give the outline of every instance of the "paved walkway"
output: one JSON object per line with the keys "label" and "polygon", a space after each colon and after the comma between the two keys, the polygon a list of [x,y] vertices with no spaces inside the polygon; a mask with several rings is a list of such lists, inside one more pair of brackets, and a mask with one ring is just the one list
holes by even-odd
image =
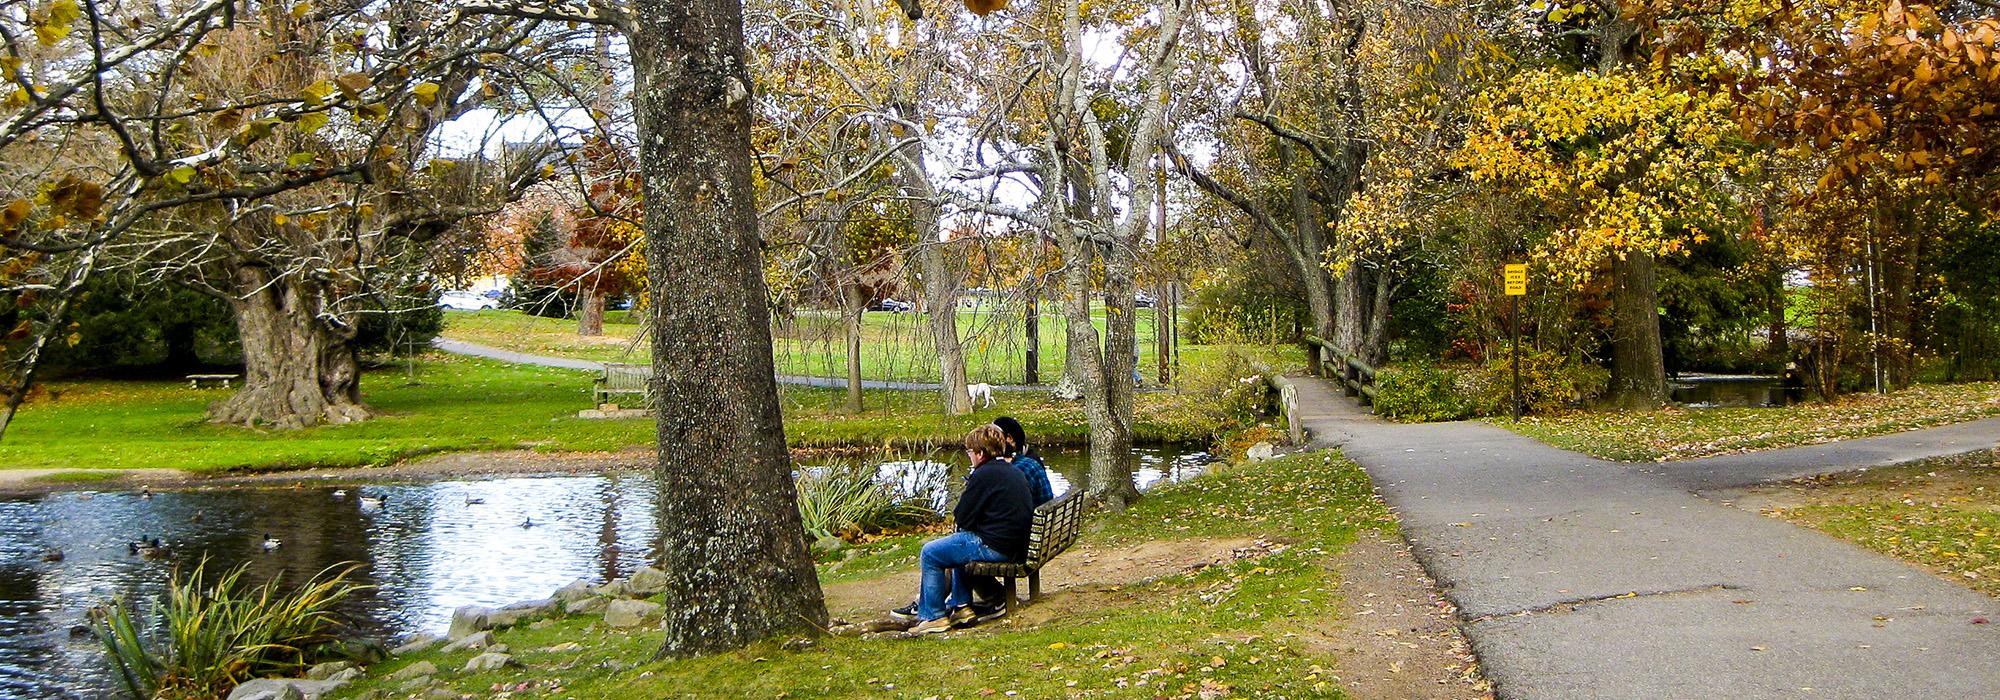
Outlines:
{"label": "paved walkway", "polygon": [[1503,698],[2000,698],[2000,624],[1972,624],[1976,617],[2000,617],[2000,602],[1892,559],[1780,521],[1718,504],[1691,491],[1995,447],[2000,418],[1851,442],[1670,464],[1642,465],[1611,462],[1571,453],[1481,422],[1400,426],[1375,420],[1320,380],[1299,381],[1300,414],[1320,445],[1339,446],[1370,473],[1424,565],[1456,605],[1486,672]]}
{"label": "paved walkway", "polygon": [[[442,351],[456,354],[479,357],[512,363],[591,371],[602,370],[603,362],[527,354],[465,341],[438,337],[433,340],[433,346]],[[777,375],[778,383],[826,388],[845,388],[847,384],[845,378],[807,376]],[[862,380],[862,388],[870,390],[936,391],[941,389],[941,384]],[[994,391],[1047,391],[1051,387],[1030,385],[993,385]]]}

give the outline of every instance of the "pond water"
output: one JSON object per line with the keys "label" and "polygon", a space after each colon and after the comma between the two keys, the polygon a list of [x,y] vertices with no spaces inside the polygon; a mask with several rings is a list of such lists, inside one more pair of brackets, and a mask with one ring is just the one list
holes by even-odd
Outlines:
{"label": "pond water", "polygon": [[1713,376],[1686,375],[1670,382],[1671,400],[1690,408],[1782,407],[1803,399],[1803,393],[1788,398],[1780,377],[1756,376]]}
{"label": "pond water", "polygon": [[[593,475],[505,477],[398,484],[317,484],[276,488],[218,488],[154,493],[81,491],[0,499],[0,698],[101,697],[111,692],[96,638],[79,630],[89,609],[114,598],[156,600],[173,566],[189,567],[206,554],[213,570],[249,563],[249,579],[300,581],[337,562],[361,562],[358,579],[380,587],[349,602],[346,609],[364,635],[387,638],[418,631],[444,632],[452,609],[462,605],[495,605],[542,597],[578,577],[600,581],[626,574],[649,562],[658,533],[654,519],[657,487],[644,471]],[[877,472],[884,482],[942,508],[965,465],[925,460],[887,462]],[[1191,477],[1209,461],[1205,453],[1141,449],[1137,482],[1142,489]],[[1086,484],[1087,457],[1078,451],[1047,454],[1056,493]],[[167,562],[131,555],[127,543],[143,537],[159,537],[175,552]],[[267,535],[282,540],[282,547],[266,553],[259,545]],[[61,561],[44,560],[54,550],[62,553]]]}

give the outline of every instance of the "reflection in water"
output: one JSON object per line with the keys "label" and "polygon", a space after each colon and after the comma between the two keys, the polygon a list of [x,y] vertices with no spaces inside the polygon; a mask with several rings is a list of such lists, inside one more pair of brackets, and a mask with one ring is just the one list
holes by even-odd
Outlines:
{"label": "reflection in water", "polygon": [[[252,583],[278,576],[297,582],[340,562],[361,562],[360,581],[378,586],[344,605],[362,635],[386,638],[417,631],[444,631],[453,608],[463,605],[497,605],[544,596],[578,577],[598,581],[625,575],[648,561],[655,548],[657,488],[646,472],[628,472],[589,476],[520,477],[389,485],[333,484],[278,488],[230,488],[156,493],[151,499],[130,492],[76,492],[0,500],[0,698],[97,697],[110,691],[95,637],[73,633],[90,607],[115,598],[140,601],[157,600],[173,568],[190,568],[206,556],[212,571],[249,563]],[[881,465],[882,480],[943,510],[966,468],[963,463],[920,460]],[[1198,474],[1207,456],[1140,451],[1140,488]],[[1049,453],[1051,482],[1058,494],[1084,484],[1088,458],[1078,451]],[[158,536],[174,553],[165,561],[131,555],[127,543]],[[259,546],[267,534],[282,541],[282,547],[268,552]],[[45,553],[62,551],[61,561],[45,561]]]}
{"label": "reflection in water", "polygon": [[1804,392],[1801,388],[1788,393],[1779,377],[1751,376],[1687,376],[1674,381],[1670,386],[1671,400],[1688,408],[1781,407],[1804,400]]}
{"label": "reflection in water", "polygon": [[[946,512],[961,487],[970,466],[962,459],[952,462],[928,460],[893,461],[880,464],[877,469],[877,480],[894,487],[899,494],[924,500],[935,510]],[[1206,452],[1180,453],[1141,449],[1135,450],[1138,461],[1133,479],[1140,490],[1147,490],[1157,484],[1177,482],[1198,475],[1212,459]],[[1080,450],[1051,450],[1043,454],[1054,495],[1059,497],[1073,488],[1088,488],[1088,453]]]}

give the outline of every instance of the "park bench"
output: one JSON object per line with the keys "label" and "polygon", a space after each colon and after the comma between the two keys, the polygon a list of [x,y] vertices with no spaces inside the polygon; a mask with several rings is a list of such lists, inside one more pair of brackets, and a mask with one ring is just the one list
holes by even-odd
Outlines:
{"label": "park bench", "polygon": [[650,365],[614,363],[604,363],[602,375],[596,379],[593,389],[594,404],[601,406],[609,402],[610,397],[621,395],[636,395],[644,398],[648,396],[651,371]]}
{"label": "park bench", "polygon": [[[1010,615],[1017,602],[1027,603],[1039,600],[1039,572],[1048,562],[1068,549],[1078,537],[1081,525],[1084,500],[1081,490],[1072,490],[1064,495],[1037,508],[1033,516],[1027,555],[1024,562],[975,562],[965,565],[964,570],[967,574],[1000,577],[1004,580],[1004,603]],[[1024,601],[1017,601],[1017,582],[1021,576],[1029,579],[1029,597]]]}
{"label": "park bench", "polygon": [[237,374],[191,374],[186,376],[192,389],[199,389],[205,384],[211,386],[219,385],[222,389],[230,389],[230,382],[241,376]]}

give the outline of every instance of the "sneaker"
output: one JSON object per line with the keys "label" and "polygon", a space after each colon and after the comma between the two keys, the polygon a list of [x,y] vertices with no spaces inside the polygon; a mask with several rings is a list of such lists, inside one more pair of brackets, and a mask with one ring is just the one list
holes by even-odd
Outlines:
{"label": "sneaker", "polygon": [[954,625],[961,625],[968,624],[974,621],[977,615],[973,606],[968,605],[958,607],[950,611],[947,617]]}
{"label": "sneaker", "polygon": [[891,619],[906,622],[916,622],[920,621],[917,613],[918,603],[914,601],[903,607],[891,610],[888,614]]}
{"label": "sneaker", "polygon": [[1003,617],[1007,614],[1007,607],[1002,603],[997,602],[991,603],[975,602],[967,608],[973,613],[973,622],[982,623]]}
{"label": "sneaker", "polygon": [[922,621],[907,632],[911,635],[920,635],[946,632],[953,628],[954,624],[950,617],[942,617],[937,619]]}

